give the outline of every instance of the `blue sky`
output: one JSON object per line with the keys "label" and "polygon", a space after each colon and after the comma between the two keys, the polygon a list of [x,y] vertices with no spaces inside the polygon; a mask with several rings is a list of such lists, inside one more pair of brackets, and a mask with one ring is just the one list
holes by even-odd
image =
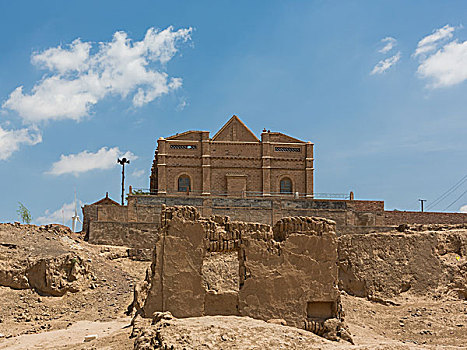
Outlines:
{"label": "blue sky", "polygon": [[[75,188],[82,203],[93,202],[109,192],[114,199],[119,199],[121,169],[115,162],[116,157],[126,154],[131,160],[126,183],[138,187],[149,188],[148,178],[157,138],[192,129],[216,131],[235,113],[258,135],[265,128],[315,142],[315,192],[355,193],[356,198],[385,200],[386,209],[419,210],[419,198],[428,199],[427,206],[467,174],[467,40],[467,2],[461,1],[154,1],[79,1],[20,1],[0,3],[0,142],[0,221],[18,220],[16,212],[19,200],[29,208],[36,223],[60,220],[62,207],[69,224]],[[467,211],[467,181],[432,209],[438,211]]]}

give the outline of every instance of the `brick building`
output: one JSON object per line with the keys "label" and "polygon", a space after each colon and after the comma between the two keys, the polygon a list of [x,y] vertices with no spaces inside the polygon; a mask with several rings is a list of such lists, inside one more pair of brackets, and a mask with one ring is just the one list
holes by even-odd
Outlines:
{"label": "brick building", "polygon": [[211,138],[208,131],[189,131],[165,138],[159,138],[151,171],[150,182],[151,194],[164,195],[186,196],[187,194],[213,196],[225,195],[235,197],[282,195],[289,196],[313,197],[313,143],[299,140],[279,132],[262,131],[261,140],[235,115]]}

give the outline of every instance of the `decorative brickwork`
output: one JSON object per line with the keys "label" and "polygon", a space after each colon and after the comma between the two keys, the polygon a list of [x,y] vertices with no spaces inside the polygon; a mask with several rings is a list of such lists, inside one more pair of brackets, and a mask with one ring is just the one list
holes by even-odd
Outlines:
{"label": "decorative brickwork", "polygon": [[[313,144],[296,139],[281,133],[265,131],[261,134],[261,141],[254,135],[238,117],[234,115],[211,139],[208,131],[189,131],[166,138],[159,138],[151,171],[150,182],[150,193],[162,196],[170,195],[177,196],[196,195],[225,195],[229,197],[244,197],[250,195],[260,195],[267,196],[280,192],[280,179],[287,177],[292,181],[292,191],[290,195],[297,192],[304,196],[313,197]],[[188,177],[190,181],[190,191],[181,191],[177,181],[181,176]]]}

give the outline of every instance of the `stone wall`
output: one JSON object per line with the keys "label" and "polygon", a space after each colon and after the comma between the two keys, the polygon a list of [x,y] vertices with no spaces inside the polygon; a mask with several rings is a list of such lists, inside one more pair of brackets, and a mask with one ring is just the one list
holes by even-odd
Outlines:
{"label": "stone wall", "polygon": [[88,243],[94,244],[124,246],[134,248],[143,248],[148,249],[155,245],[158,234],[159,225],[148,223],[109,222],[95,221],[91,221],[89,227]]}
{"label": "stone wall", "polygon": [[[167,207],[163,206],[160,235],[155,245],[153,262],[143,285],[136,288],[134,306],[138,308],[143,316],[150,317],[156,311],[170,311],[175,317],[184,317],[210,315],[233,315],[248,316],[265,320],[274,319],[284,319],[288,325],[304,328],[306,324],[323,322],[328,319],[340,317],[340,301],[337,286],[337,238],[335,232],[335,223],[327,219],[306,217],[281,219],[272,229],[267,224],[232,221],[228,217],[214,216],[203,219],[195,207]],[[227,279],[239,284],[223,287],[216,283],[214,273],[229,275]],[[238,279],[232,278],[233,270],[237,270]],[[217,275],[217,280],[226,278]]]}

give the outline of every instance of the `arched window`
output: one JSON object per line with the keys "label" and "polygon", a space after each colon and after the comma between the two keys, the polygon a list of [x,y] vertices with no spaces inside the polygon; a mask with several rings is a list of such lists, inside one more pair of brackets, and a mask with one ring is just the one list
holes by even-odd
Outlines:
{"label": "arched window", "polygon": [[280,182],[280,193],[292,194],[292,181],[288,178],[282,178]]}
{"label": "arched window", "polygon": [[178,192],[187,192],[191,191],[191,187],[190,178],[186,175],[181,175],[178,179]]}

